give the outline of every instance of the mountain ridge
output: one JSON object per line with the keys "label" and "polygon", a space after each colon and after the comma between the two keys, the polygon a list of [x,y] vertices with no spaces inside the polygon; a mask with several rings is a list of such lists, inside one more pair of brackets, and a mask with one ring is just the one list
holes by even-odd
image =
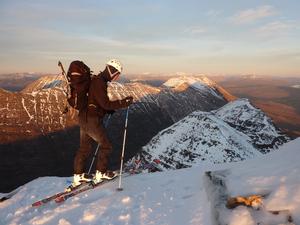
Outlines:
{"label": "mountain ridge", "polygon": [[195,111],[176,123],[160,132],[144,147],[140,153],[127,163],[133,163],[135,158],[141,158],[146,165],[158,158],[161,162],[163,167],[167,169],[173,168],[174,169],[189,167],[195,164],[205,161],[216,163],[244,160],[260,154],[276,150],[282,144],[287,142],[291,139],[282,133],[279,129],[275,127],[270,118],[268,117],[260,110],[251,105],[248,99],[237,99],[216,110],[209,112]]}

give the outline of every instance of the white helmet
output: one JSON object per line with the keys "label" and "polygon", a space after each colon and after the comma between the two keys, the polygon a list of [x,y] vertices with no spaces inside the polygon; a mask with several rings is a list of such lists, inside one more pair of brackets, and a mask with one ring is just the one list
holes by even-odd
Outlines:
{"label": "white helmet", "polygon": [[115,59],[112,59],[110,60],[105,64],[113,67],[117,70],[117,71],[121,73],[123,68],[122,67],[122,66],[119,60]]}

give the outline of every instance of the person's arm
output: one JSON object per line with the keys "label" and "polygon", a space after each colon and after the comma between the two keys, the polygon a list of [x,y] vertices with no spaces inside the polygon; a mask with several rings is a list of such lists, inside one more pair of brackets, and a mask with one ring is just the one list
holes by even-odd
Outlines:
{"label": "person's arm", "polygon": [[106,88],[100,80],[94,80],[92,84],[94,89],[93,94],[97,104],[98,104],[104,109],[108,111],[113,110],[119,109],[120,108],[124,108],[128,106],[132,103],[132,97],[128,97],[124,99],[120,100],[110,101],[107,95],[107,91]]}

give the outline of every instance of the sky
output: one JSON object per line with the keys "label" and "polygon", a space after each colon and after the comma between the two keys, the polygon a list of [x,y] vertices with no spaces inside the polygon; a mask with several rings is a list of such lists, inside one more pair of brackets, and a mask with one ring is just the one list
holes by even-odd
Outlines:
{"label": "sky", "polygon": [[123,64],[125,73],[141,74],[156,73],[199,73],[211,75],[253,74],[260,75],[292,75],[300,76],[300,4],[298,0],[251,1],[215,0],[206,1],[196,0],[83,0],[50,0],[0,0],[0,73],[31,72],[58,73],[57,61],[61,60],[66,68],[72,60],[82,60],[95,71],[103,70],[106,62],[111,58],[118,58]]}

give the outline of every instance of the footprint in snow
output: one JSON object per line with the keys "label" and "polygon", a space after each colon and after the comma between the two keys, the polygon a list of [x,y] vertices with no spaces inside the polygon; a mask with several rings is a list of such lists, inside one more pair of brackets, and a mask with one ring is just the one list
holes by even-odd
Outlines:
{"label": "footprint in snow", "polygon": [[192,194],[188,195],[182,196],[182,199],[188,199],[193,197],[194,195],[195,194]]}
{"label": "footprint in snow", "polygon": [[175,182],[174,180],[170,180],[165,183],[161,185],[161,187],[165,187]]}

